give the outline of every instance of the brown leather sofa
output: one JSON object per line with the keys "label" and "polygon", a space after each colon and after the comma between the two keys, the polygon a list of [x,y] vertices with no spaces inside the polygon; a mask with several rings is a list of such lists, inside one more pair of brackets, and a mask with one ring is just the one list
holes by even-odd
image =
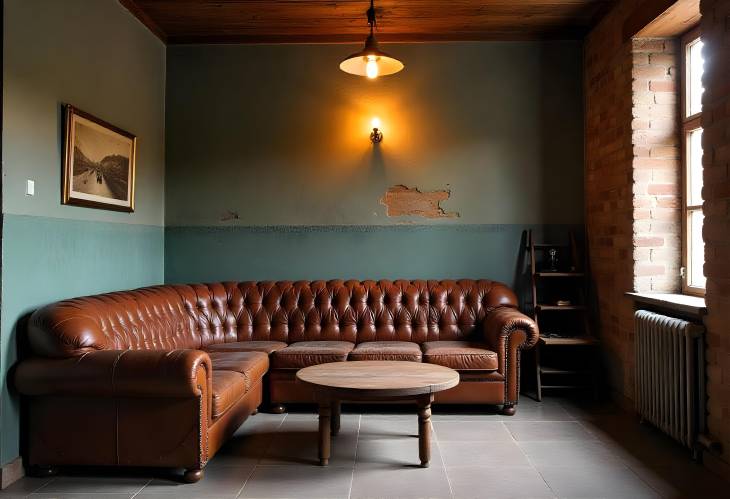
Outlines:
{"label": "brown leather sofa", "polygon": [[15,372],[15,386],[27,400],[28,462],[37,472],[61,465],[106,465],[184,468],[186,481],[199,480],[204,466],[225,441],[262,402],[264,384],[274,409],[282,411],[284,402],[313,402],[312,393],[294,381],[299,368],[320,363],[350,360],[402,360],[440,364],[459,370],[461,384],[437,395],[436,402],[502,404],[505,414],[513,414],[518,399],[520,350],[535,344],[539,336],[535,322],[518,311],[516,295],[503,284],[486,280],[434,281],[338,281],[251,282],[160,286],[62,301],[42,308],[31,316],[28,333],[33,357],[22,361]]}

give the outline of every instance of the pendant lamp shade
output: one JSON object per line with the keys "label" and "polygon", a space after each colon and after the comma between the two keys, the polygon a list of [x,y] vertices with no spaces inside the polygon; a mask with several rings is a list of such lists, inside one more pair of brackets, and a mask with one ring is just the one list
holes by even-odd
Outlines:
{"label": "pendant lamp shade", "polygon": [[390,75],[399,72],[404,68],[404,64],[400,61],[392,56],[380,50],[374,35],[370,35],[367,39],[365,46],[361,51],[352,54],[342,61],[339,67],[343,71],[350,74],[362,76],[366,76],[371,79],[380,76]]}
{"label": "pendant lamp shade", "polygon": [[400,61],[392,56],[380,50],[378,43],[373,33],[373,29],[376,24],[375,9],[372,0],[370,8],[367,12],[368,23],[370,26],[370,33],[366,40],[363,50],[352,54],[342,61],[339,67],[343,71],[350,74],[367,77],[373,79],[379,76],[391,75],[400,71],[404,68],[404,64]]}

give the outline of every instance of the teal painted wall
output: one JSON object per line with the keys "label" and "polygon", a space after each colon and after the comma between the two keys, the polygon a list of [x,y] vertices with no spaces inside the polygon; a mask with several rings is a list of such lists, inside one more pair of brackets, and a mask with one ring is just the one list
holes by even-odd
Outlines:
{"label": "teal painted wall", "polygon": [[[162,227],[137,224],[117,224],[11,214],[3,217],[3,248],[2,329],[2,366],[11,366],[16,362],[18,339],[18,324],[24,322],[23,318],[38,307],[61,299],[161,283],[164,279],[163,268],[164,231]],[[18,397],[7,395],[2,401],[2,448],[3,462],[7,462],[18,456],[19,428]]]}
{"label": "teal painted wall", "polygon": [[581,237],[583,226],[558,224],[548,225],[495,225],[323,226],[230,227],[166,227],[165,273],[167,282],[211,282],[227,280],[395,279],[432,279],[487,278],[504,282],[516,287],[524,283],[525,267],[520,251],[525,230],[532,229],[537,240],[551,240],[565,243],[571,230]]}
{"label": "teal painted wall", "polygon": [[[16,360],[19,320],[38,306],[64,298],[159,283],[164,280],[164,140],[165,46],[115,0],[4,0],[2,175],[2,305],[0,309],[0,465],[15,459],[19,453],[18,399],[8,390],[7,372]],[[60,205],[60,189],[62,142],[62,106],[68,102],[138,136],[136,212],[131,214]],[[36,180],[36,196],[28,197],[24,195],[26,179]]]}

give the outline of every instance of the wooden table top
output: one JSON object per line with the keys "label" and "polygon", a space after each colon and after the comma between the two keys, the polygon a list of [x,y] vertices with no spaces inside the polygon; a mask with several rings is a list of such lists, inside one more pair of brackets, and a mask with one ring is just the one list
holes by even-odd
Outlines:
{"label": "wooden table top", "polygon": [[459,384],[459,375],[457,371],[438,365],[406,361],[345,361],[316,365],[301,369],[296,374],[298,380],[321,389],[362,396],[379,397],[413,396],[446,390]]}

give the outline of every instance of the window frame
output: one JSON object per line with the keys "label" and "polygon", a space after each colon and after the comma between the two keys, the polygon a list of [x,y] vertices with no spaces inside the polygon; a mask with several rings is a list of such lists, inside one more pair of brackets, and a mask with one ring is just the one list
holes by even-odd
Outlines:
{"label": "window frame", "polygon": [[681,265],[683,270],[681,276],[681,283],[682,293],[685,294],[705,297],[706,287],[690,286],[691,260],[690,256],[692,251],[689,217],[692,212],[703,211],[703,205],[688,205],[690,194],[689,174],[690,162],[689,156],[691,152],[688,146],[690,133],[701,128],[701,122],[702,110],[690,116],[685,116],[688,111],[689,98],[688,93],[690,89],[687,83],[687,70],[688,48],[691,43],[701,36],[700,27],[696,26],[680,37],[680,45],[679,63],[680,71],[680,88],[679,103],[680,107],[679,120],[681,177],[682,187],[682,217],[681,230],[682,258]]}

